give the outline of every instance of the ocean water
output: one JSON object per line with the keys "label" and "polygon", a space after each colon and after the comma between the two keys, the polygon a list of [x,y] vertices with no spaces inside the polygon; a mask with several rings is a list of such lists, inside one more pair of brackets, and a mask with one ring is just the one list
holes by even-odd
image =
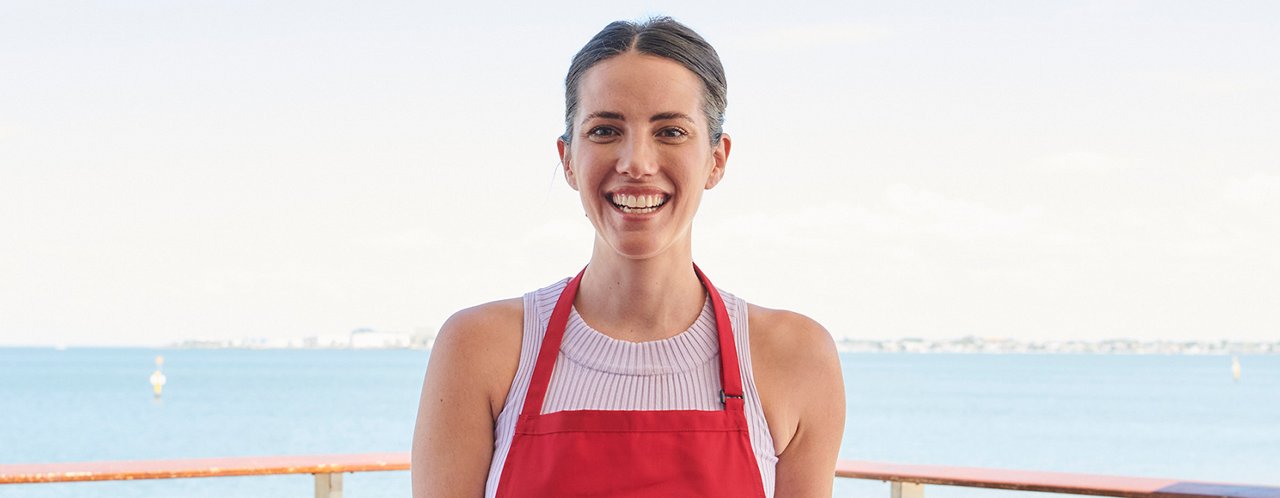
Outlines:
{"label": "ocean water", "polygon": [[[840,458],[908,463],[1043,470],[1280,485],[1280,356],[1243,356],[1241,382],[1233,381],[1227,356],[842,354],[847,395],[847,421]],[[419,391],[429,352],[405,350],[201,350],[0,348],[0,463],[14,463],[400,451],[409,450]],[[0,486],[0,497],[159,496],[302,497],[312,494],[312,477],[299,475]],[[348,473],[343,487],[349,498],[409,496],[408,472]],[[838,479],[836,496],[886,496],[889,488],[885,483]],[[164,354],[167,379],[163,400],[154,400],[148,380],[156,354]],[[1032,494],[930,486],[928,496],[1015,496]]]}

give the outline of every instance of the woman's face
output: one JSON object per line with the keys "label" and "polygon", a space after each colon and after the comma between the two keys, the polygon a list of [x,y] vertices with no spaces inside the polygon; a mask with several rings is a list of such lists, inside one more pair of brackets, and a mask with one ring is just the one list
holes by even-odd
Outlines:
{"label": "woman's face", "polygon": [[558,143],[568,185],[579,192],[586,214],[595,227],[598,240],[629,259],[646,259],[688,244],[692,220],[704,191],[720,181],[731,144],[726,134],[715,144],[710,143],[706,118],[702,110],[702,83],[695,74],[670,59],[629,52],[600,62],[587,71],[579,82],[579,104],[570,144]]}

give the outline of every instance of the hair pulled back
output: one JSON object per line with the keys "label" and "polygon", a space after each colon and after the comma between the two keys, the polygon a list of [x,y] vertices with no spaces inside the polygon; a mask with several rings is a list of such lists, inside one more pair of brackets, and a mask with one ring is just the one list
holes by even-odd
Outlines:
{"label": "hair pulled back", "polygon": [[695,74],[703,84],[702,107],[708,123],[708,133],[712,143],[718,142],[723,132],[724,115],[727,104],[727,84],[722,64],[714,48],[693,30],[669,17],[655,17],[643,22],[617,21],[611,23],[593,37],[574,57],[565,80],[565,133],[560,137],[566,144],[571,141],[574,131],[573,121],[579,107],[579,87],[582,77],[590,68],[603,61],[630,51],[661,57],[677,62]]}

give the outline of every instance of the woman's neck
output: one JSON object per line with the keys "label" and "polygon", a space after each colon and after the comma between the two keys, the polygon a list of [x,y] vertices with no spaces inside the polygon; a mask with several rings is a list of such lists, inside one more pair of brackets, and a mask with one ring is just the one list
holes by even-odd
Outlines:
{"label": "woman's neck", "polygon": [[624,258],[598,240],[575,301],[576,310],[591,327],[613,338],[634,342],[640,342],[664,339],[683,332],[696,321],[704,305],[705,290],[692,268],[691,248],[668,251],[656,257],[640,260]]}

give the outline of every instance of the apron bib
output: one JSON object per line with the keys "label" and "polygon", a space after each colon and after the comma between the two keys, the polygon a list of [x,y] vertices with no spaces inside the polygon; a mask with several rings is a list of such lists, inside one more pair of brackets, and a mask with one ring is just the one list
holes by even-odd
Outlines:
{"label": "apron bib", "polygon": [[751,444],[744,409],[743,392],[733,331],[721,296],[695,264],[694,269],[712,299],[719,340],[723,410],[713,411],[691,410],[575,410],[541,414],[543,402],[578,287],[585,269],[568,283],[558,299],[539,350],[532,377],[496,491],[496,497],[550,497],[587,496],[632,497],[764,497],[762,480]]}

